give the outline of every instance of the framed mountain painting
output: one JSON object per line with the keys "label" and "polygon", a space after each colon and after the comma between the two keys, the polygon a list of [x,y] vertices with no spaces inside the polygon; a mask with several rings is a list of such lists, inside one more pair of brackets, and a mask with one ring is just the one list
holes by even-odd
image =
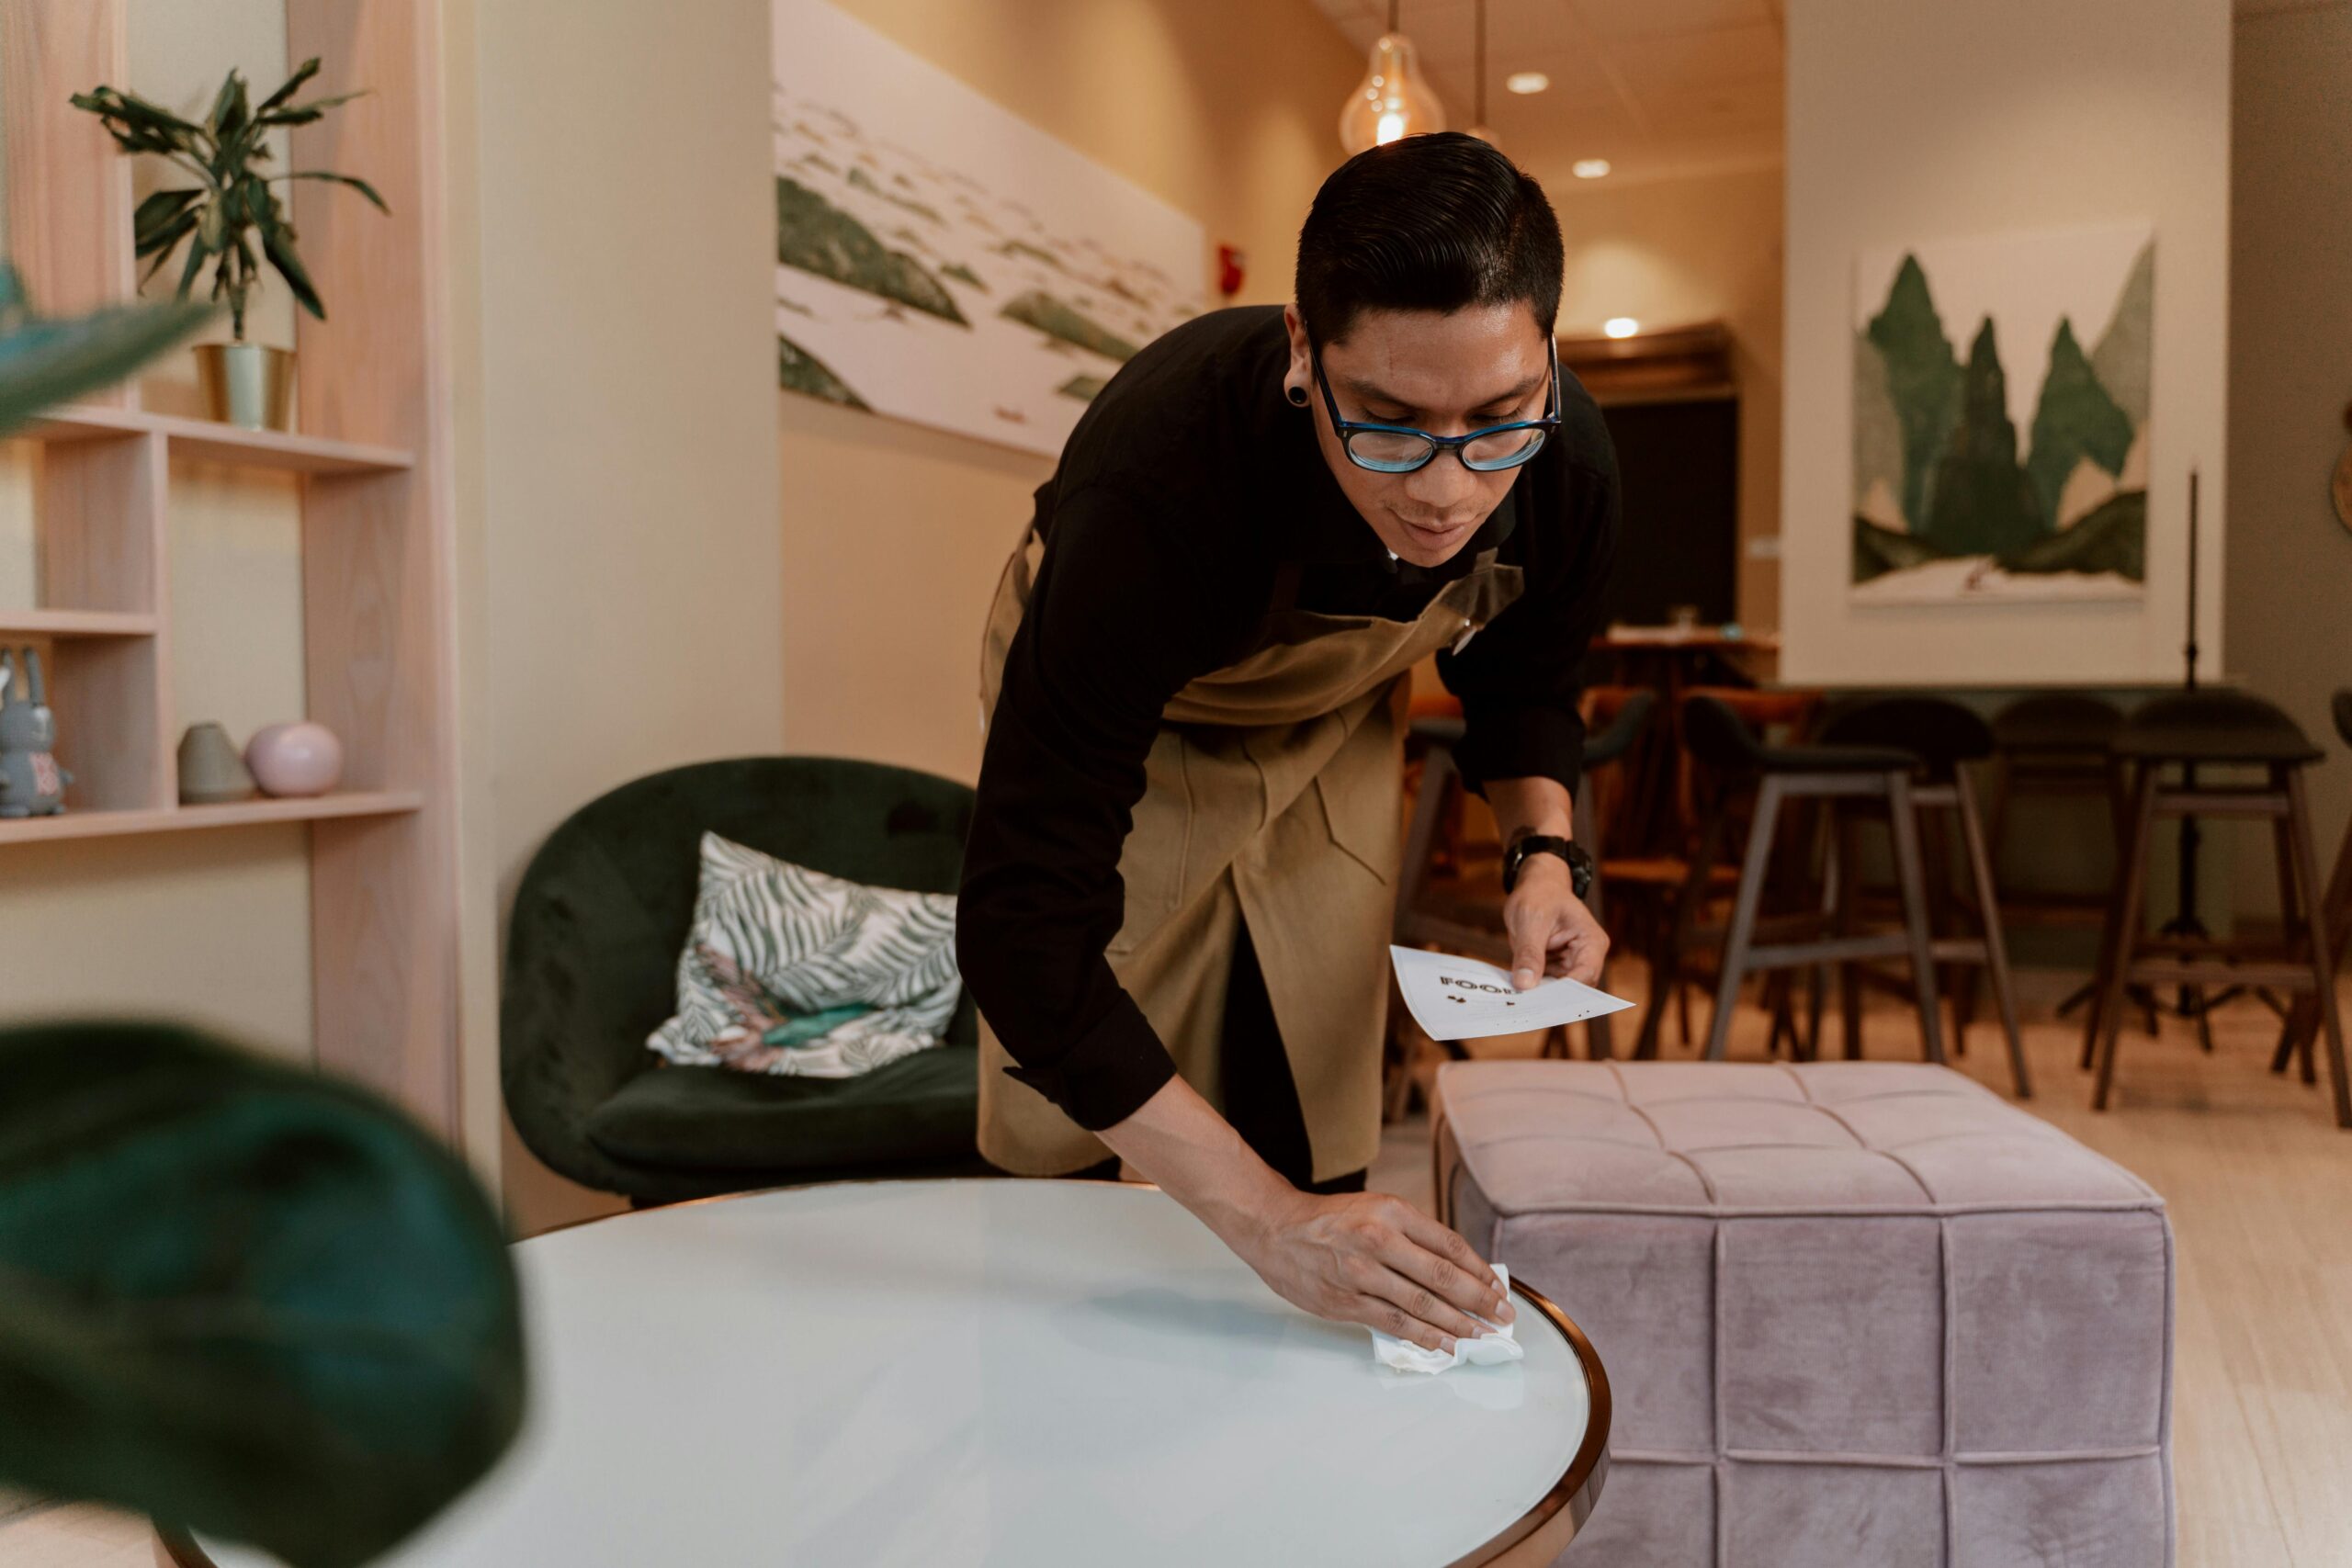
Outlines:
{"label": "framed mountain painting", "polygon": [[823,0],[772,0],[777,345],[781,385],[793,392],[1056,456],[1091,396],[1139,347],[1204,308],[1204,234],[1199,223]]}
{"label": "framed mountain painting", "polygon": [[1851,599],[1860,604],[2138,598],[2143,589],[2154,274],[2153,227],[2145,222],[1887,247],[1859,258],[1855,303]]}

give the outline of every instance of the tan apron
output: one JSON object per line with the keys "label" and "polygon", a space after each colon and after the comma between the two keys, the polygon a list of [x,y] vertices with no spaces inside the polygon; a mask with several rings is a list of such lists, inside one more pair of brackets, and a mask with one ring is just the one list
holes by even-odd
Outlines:
{"label": "tan apron", "polygon": [[[1389,988],[1384,982],[1401,833],[1401,719],[1406,675],[1423,657],[1467,639],[1521,595],[1522,573],[1487,550],[1412,623],[1307,614],[1288,605],[1296,577],[1286,573],[1254,650],[1233,665],[1193,681],[1166,706],[1118,867],[1125,885],[1125,925],[1105,951],[1112,969],[1170,1050],[1180,1076],[1222,1111],[1219,1040],[1237,921],[1247,921],[1304,1114],[1317,1182],[1368,1168],[1380,1147],[1381,1048]],[[978,1147],[994,1165],[1025,1176],[1063,1175],[1106,1159],[1112,1151],[1037,1091],[1004,1074],[1012,1060],[982,1019]],[[982,656],[981,712],[992,715],[1006,655],[1030,597],[1037,544],[1033,525],[1006,565],[992,607]]]}

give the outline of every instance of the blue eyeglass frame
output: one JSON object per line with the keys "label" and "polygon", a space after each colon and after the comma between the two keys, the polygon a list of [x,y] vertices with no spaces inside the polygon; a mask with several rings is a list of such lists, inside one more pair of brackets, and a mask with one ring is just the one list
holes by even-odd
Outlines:
{"label": "blue eyeglass frame", "polygon": [[[1441,449],[1451,449],[1465,468],[1477,473],[1503,472],[1524,465],[1539,454],[1562,421],[1561,388],[1555,342],[1547,341],[1550,365],[1549,413],[1536,420],[1512,422],[1469,432],[1458,436],[1441,436],[1413,427],[1373,422],[1351,422],[1342,418],[1321,362],[1319,346],[1310,348],[1311,364],[1331,423],[1351,462],[1368,471],[1392,475],[1414,472],[1432,462]],[[1428,444],[1428,450],[1417,460],[1401,466],[1366,460],[1354,451],[1351,437],[1359,433],[1394,434],[1416,437]],[[1506,461],[1482,468],[1471,463],[1464,452],[1468,444],[1492,435],[1523,428],[1542,432],[1537,439]]]}

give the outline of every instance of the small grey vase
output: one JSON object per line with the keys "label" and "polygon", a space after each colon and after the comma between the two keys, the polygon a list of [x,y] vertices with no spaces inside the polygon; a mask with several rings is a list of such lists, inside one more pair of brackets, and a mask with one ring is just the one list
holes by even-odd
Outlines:
{"label": "small grey vase", "polygon": [[182,805],[222,804],[254,799],[258,789],[238,749],[219,722],[207,721],[189,726],[177,750],[178,795]]}

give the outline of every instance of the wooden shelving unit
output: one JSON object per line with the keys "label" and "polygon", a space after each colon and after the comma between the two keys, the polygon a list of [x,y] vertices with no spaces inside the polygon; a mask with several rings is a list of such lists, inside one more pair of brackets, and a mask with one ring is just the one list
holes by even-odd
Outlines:
{"label": "wooden shelving unit", "polygon": [[[62,766],[75,775],[63,816],[0,822],[0,876],[7,847],[284,823],[309,824],[315,1048],[319,1063],[390,1093],[444,1133],[457,1133],[453,711],[447,573],[452,547],[445,322],[435,275],[440,241],[436,9],[430,0],[287,0],[289,64],[316,54],[324,62],[316,93],[368,92],[293,136],[292,165],[360,173],[385,195],[390,218],[315,181],[289,186],[304,257],[332,320],[300,319],[296,349],[300,434],[254,432],[142,410],[133,385],[52,412],[25,434],[36,442],[37,605],[0,612],[0,641],[43,643]],[[300,475],[305,674],[311,716],[343,739],[346,761],[344,792],[322,798],[187,807],[177,804],[168,521],[175,457]],[[0,0],[10,246],[35,304],[61,313],[124,299],[133,292],[131,164],[68,96],[104,81],[126,86],[126,0]]]}

